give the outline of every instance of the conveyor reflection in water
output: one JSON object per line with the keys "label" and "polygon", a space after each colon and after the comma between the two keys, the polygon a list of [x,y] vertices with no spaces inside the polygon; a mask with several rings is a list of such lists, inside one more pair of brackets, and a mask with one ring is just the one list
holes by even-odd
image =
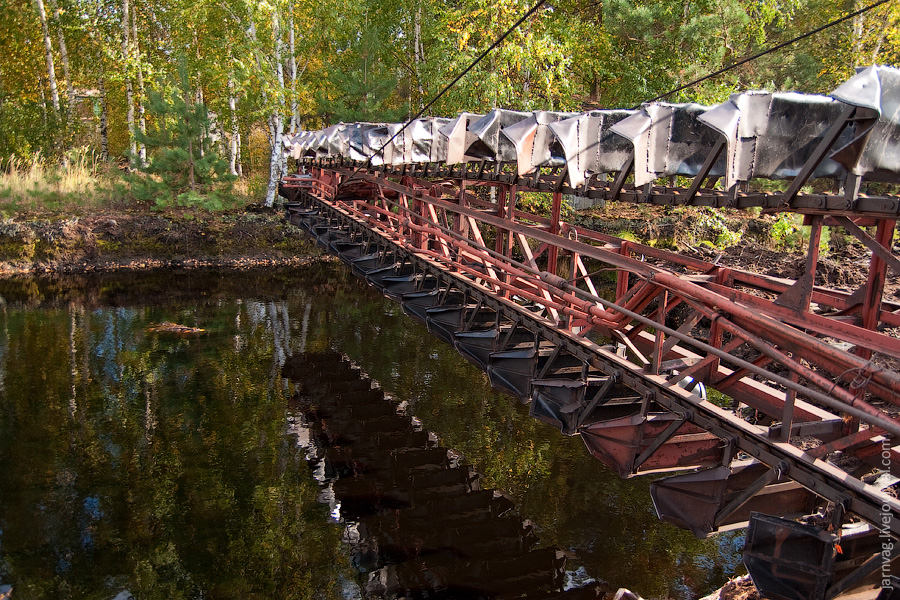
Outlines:
{"label": "conveyor reflection in water", "polygon": [[297,386],[292,405],[308,429],[311,456],[335,507],[335,515],[347,522],[347,534],[353,562],[363,577],[363,592],[366,597],[453,598],[505,598],[528,594],[528,598],[599,598],[607,589],[595,583],[565,590],[565,554],[555,547],[539,547],[533,527],[515,514],[513,501],[500,491],[482,488],[478,474],[468,465],[462,464],[413,418],[398,411],[398,407],[372,381],[335,352],[300,354],[287,362],[282,373]]}

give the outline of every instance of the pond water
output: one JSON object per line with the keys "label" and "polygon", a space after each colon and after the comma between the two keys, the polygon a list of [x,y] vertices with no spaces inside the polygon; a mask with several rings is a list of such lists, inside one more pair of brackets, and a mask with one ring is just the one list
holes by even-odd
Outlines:
{"label": "pond water", "polygon": [[[621,480],[588,455],[578,437],[568,438],[529,417],[527,406],[491,389],[484,374],[340,265],[327,263],[301,269],[236,272],[168,272],[0,281],[0,595],[11,586],[13,598],[249,598],[350,598],[392,590],[371,583],[403,556],[370,546],[374,519],[412,520],[403,510],[412,492],[372,491],[372,507],[339,500],[348,482],[368,481],[357,472],[341,479],[339,453],[352,443],[324,439],[336,426],[328,385],[320,385],[329,372],[374,379],[393,412],[400,405],[400,426],[422,446],[410,460],[451,448],[452,467],[466,468],[495,504],[502,490],[513,510],[503,515],[527,534],[527,550],[565,553],[567,576],[557,584],[595,579],[651,597],[696,598],[722,584],[740,568],[741,534],[701,540],[656,520],[645,478]],[[417,527],[446,528],[447,504],[433,495],[416,510]],[[205,330],[184,336],[150,331],[151,325],[167,321]],[[469,597],[437,582],[438,593],[419,590],[419,597]],[[455,540],[476,527],[454,520]],[[388,450],[387,459],[396,468],[397,452]],[[417,553],[412,561],[421,566],[429,560]],[[462,551],[443,549],[458,562]]]}

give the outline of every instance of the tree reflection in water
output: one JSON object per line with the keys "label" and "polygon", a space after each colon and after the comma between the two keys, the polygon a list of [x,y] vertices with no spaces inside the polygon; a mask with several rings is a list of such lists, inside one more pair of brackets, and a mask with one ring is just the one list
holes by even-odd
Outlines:
{"label": "tree reflection in water", "polygon": [[[326,264],[305,269],[201,274],[191,272],[3,281],[0,290],[4,302],[0,316],[0,584],[12,584],[16,598],[111,598],[126,588],[138,598],[340,598],[342,582],[356,578],[341,544],[341,527],[329,519],[327,507],[315,501],[320,491],[287,419],[294,384],[280,376],[284,362],[304,351],[336,350],[348,356],[441,439],[475,465],[486,487],[504,489],[515,498],[521,515],[539,526],[541,543],[571,550],[590,574],[649,596],[694,597],[722,583],[737,567],[741,540],[737,535],[702,541],[655,520],[645,479],[621,481],[589,456],[577,438],[566,438],[529,417],[525,406],[490,390],[485,376],[387,301],[358,282],[342,266]],[[163,321],[204,328],[205,335],[181,336],[146,332],[149,325]]]}

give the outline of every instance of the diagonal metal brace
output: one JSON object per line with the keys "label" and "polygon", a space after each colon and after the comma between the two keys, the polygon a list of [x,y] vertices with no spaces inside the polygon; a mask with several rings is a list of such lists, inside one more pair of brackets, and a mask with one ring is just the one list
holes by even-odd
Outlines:
{"label": "diagonal metal brace", "polygon": [[657,436],[653,443],[636,458],[632,467],[632,471],[634,472],[674,435],[681,426],[687,421],[689,417],[688,413],[679,414],[679,419],[671,423],[661,434]]}
{"label": "diagonal metal brace", "polygon": [[786,465],[781,465],[777,468],[770,468],[760,477],[727,505],[719,510],[716,515],[714,523],[716,529],[731,515],[747,503],[750,499],[775,480],[779,479],[781,475],[786,469]]}
{"label": "diagonal metal brace", "polygon": [[582,425],[587,417],[594,409],[607,395],[620,376],[619,372],[616,371],[608,377],[599,390],[595,393],[593,397],[586,407],[584,408],[579,416],[576,426],[576,429]]}

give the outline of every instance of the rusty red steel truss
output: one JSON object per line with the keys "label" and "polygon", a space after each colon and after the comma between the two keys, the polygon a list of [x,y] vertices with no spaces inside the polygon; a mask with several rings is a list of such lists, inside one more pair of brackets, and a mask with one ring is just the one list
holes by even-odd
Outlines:
{"label": "rusty red steel truss", "polygon": [[[308,194],[425,264],[454,277],[587,351],[593,366],[604,372],[612,365],[642,381],[641,389],[677,399],[677,408],[690,408],[699,425],[735,445],[731,454],[773,452],[768,461],[791,470],[793,464],[840,485],[841,494],[853,494],[851,511],[868,501],[878,510],[862,515],[873,522],[884,504],[898,511],[897,501],[824,460],[834,453],[851,454],[872,467],[880,467],[886,437],[900,433],[900,421],[893,415],[900,404],[900,374],[892,367],[900,356],[900,340],[879,330],[900,325],[899,305],[866,300],[880,297],[887,266],[880,253],[872,253],[869,283],[852,295],[812,285],[817,244],[810,243],[810,268],[804,278],[795,282],[720,266],[560,222],[561,194],[553,194],[551,220],[516,210],[516,186],[490,183],[497,190],[494,204],[469,190],[484,182],[459,180],[428,181],[407,176],[393,177],[380,173],[357,173],[353,182],[339,189],[341,182],[353,175],[353,168],[314,169]],[[678,385],[689,377],[753,410],[753,418],[770,426],[754,424]],[[609,287],[598,281],[615,273],[615,296],[610,300],[597,290]],[[877,240],[891,239],[894,221],[879,221]],[[809,437],[823,443],[802,449],[792,442]],[[900,465],[895,448],[888,446],[894,468]],[[814,237],[825,219],[813,216]],[[798,482],[812,484],[797,472]],[[755,442],[742,448],[741,439]]]}
{"label": "rusty red steel truss", "polygon": [[[593,455],[624,478],[646,473],[675,473],[650,484],[659,517],[702,536],[749,524],[745,562],[761,592],[786,599],[829,600],[865,585],[875,591],[878,576],[900,567],[895,553],[880,554],[882,539],[900,547],[900,502],[886,491],[900,478],[900,454],[894,443],[900,430],[900,303],[884,298],[885,280],[900,269],[893,243],[900,197],[862,193],[862,179],[887,187],[900,181],[900,148],[894,98],[900,95],[900,71],[872,66],[837,89],[830,98],[746,92],[712,109],[690,105],[646,105],[639,111],[596,111],[579,115],[495,110],[484,116],[464,113],[454,120],[430,118],[407,124],[343,124],[299,135],[288,147],[305,171],[282,182],[290,218],[440,337],[488,373],[492,385],[530,403],[531,414],[570,435],[580,435]],[[811,230],[803,276],[793,281],[724,266],[585,229],[562,220],[564,193],[595,201],[760,209],[801,213]],[[840,228],[871,250],[866,283],[851,293],[815,285],[823,228]],[[520,192],[544,192],[550,195],[549,217],[522,211]],[[753,191],[755,179],[789,179],[785,192]],[[791,553],[809,543],[822,551],[798,566]],[[804,192],[805,184],[830,179],[833,192]],[[781,538],[803,540],[770,553],[766,545]],[[792,591],[779,588],[783,579],[794,582]],[[679,187],[678,176],[694,179]]]}

